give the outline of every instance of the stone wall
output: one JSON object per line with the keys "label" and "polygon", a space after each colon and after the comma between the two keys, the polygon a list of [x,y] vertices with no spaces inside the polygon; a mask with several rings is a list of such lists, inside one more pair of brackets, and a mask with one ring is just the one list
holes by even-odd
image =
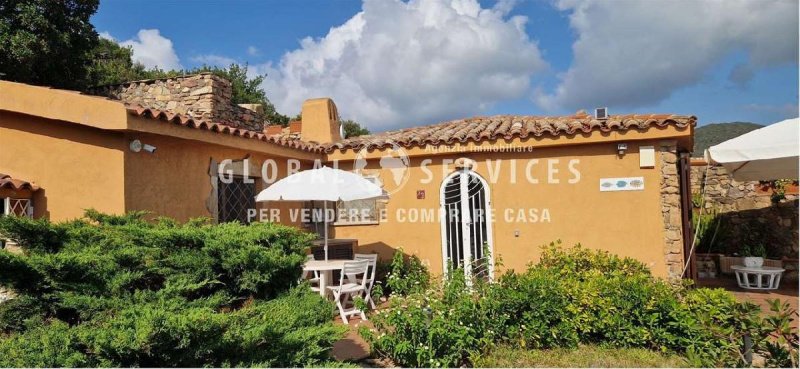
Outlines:
{"label": "stone wall", "polygon": [[697,250],[702,253],[706,252],[721,253],[732,255],[744,244],[755,245],[760,243],[765,245],[769,257],[798,259],[798,198],[796,184],[788,186],[784,200],[773,201],[774,188],[768,183],[756,182],[737,182],[730,177],[723,166],[708,166],[703,162],[694,160],[691,170],[691,186],[695,207],[701,203],[701,192],[703,210],[705,214],[719,213],[721,221],[714,244],[709,246],[711,250]]}
{"label": "stone wall", "polygon": [[669,280],[679,280],[682,276],[684,265],[682,223],[682,214],[678,171],[677,167],[678,155],[675,141],[665,141],[660,144],[659,156],[661,172],[661,200],[664,231],[664,254]]}
{"label": "stone wall", "polygon": [[199,74],[160,79],[129,82],[121,84],[93,88],[90,93],[103,96],[148,108],[161,110],[184,115],[188,115],[196,119],[203,119],[236,127],[259,131],[263,130],[265,117],[259,112],[231,103],[232,92],[231,83],[225,79],[210,73]]}

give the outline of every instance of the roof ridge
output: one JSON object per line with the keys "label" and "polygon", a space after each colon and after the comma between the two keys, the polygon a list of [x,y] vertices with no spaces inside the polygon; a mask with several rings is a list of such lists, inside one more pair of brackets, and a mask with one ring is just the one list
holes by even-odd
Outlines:
{"label": "roof ridge", "polygon": [[185,127],[210,131],[221,134],[226,133],[233,136],[257,140],[304,151],[322,153],[324,149],[318,143],[304,141],[298,138],[289,138],[278,135],[268,135],[263,131],[256,131],[245,128],[235,127],[222,122],[215,122],[204,119],[152,108],[148,108],[137,104],[124,104],[128,113],[136,116],[174,123]]}
{"label": "roof ridge", "polygon": [[674,125],[680,128],[696,124],[697,117],[689,115],[665,114],[620,114],[610,115],[605,119],[598,119],[588,114],[556,116],[517,115],[499,114],[488,116],[480,116],[451,120],[423,126],[405,128],[347,139],[323,145],[325,151],[330,152],[336,149],[382,148],[396,144],[406,147],[420,146],[428,144],[437,145],[471,141],[476,142],[501,138],[509,139],[518,137],[523,139],[531,136],[538,137],[548,134],[554,137],[599,131],[608,132],[614,130],[648,129],[652,126],[661,126]]}

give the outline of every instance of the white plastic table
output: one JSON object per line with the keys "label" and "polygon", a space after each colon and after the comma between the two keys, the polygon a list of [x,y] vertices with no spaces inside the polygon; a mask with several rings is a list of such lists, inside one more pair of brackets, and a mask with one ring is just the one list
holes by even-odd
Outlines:
{"label": "white plastic table", "polygon": [[315,271],[319,272],[320,280],[320,295],[324,297],[326,296],[328,284],[332,278],[332,272],[335,270],[342,270],[344,263],[353,260],[341,259],[337,259],[335,260],[310,260],[305,263],[303,267],[303,271]]}
{"label": "white plastic table", "polygon": [[735,272],[739,287],[746,289],[766,290],[778,289],[782,273],[786,270],[782,268],[766,266],[756,267],[748,267],[741,265],[735,265],[730,268]]}

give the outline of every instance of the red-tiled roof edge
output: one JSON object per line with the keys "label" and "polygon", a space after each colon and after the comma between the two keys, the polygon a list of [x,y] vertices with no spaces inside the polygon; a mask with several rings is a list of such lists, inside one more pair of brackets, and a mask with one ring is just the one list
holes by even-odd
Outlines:
{"label": "red-tiled roof edge", "polygon": [[6,174],[0,173],[0,189],[9,189],[17,191],[20,190],[26,190],[37,191],[41,188],[37,185],[27,181],[12,178],[11,176]]}
{"label": "red-tiled roof edge", "polygon": [[277,135],[267,135],[262,132],[259,132],[241,128],[235,128],[225,124],[219,123],[209,122],[205,120],[197,119],[184,115],[156,109],[142,107],[138,105],[126,105],[127,112],[133,115],[171,123],[190,128],[205,130],[217,133],[222,133],[245,138],[258,140],[303,151],[310,152],[323,153],[323,148],[318,144],[307,142],[297,139],[291,139]]}
{"label": "red-tiled roof edge", "polygon": [[552,117],[502,115],[490,116],[482,116],[443,122],[431,125],[408,128],[371,135],[362,136],[322,145],[326,153],[336,150],[371,148],[384,148],[395,144],[404,147],[431,145],[441,145],[471,142],[480,142],[488,140],[539,137],[549,134],[554,137],[597,131],[607,132],[618,130],[638,129],[643,130],[654,126],[661,127],[672,125],[682,128],[695,125],[697,120],[695,116],[668,114],[644,114],[612,115],[605,119],[597,119],[587,114],[577,114],[572,116]]}

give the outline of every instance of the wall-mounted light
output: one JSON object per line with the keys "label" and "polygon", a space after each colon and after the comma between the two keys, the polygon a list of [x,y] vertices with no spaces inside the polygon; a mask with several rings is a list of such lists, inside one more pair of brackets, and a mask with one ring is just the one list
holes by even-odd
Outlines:
{"label": "wall-mounted light", "polygon": [[624,155],[628,148],[627,144],[625,143],[618,143],[617,146],[617,151],[620,156]]}
{"label": "wall-mounted light", "polygon": [[135,139],[137,140],[132,140],[129,145],[130,150],[133,152],[137,153],[142,151],[143,150],[149,153],[155,153],[155,152],[157,148],[154,146],[147,144],[142,144],[141,140]]}

